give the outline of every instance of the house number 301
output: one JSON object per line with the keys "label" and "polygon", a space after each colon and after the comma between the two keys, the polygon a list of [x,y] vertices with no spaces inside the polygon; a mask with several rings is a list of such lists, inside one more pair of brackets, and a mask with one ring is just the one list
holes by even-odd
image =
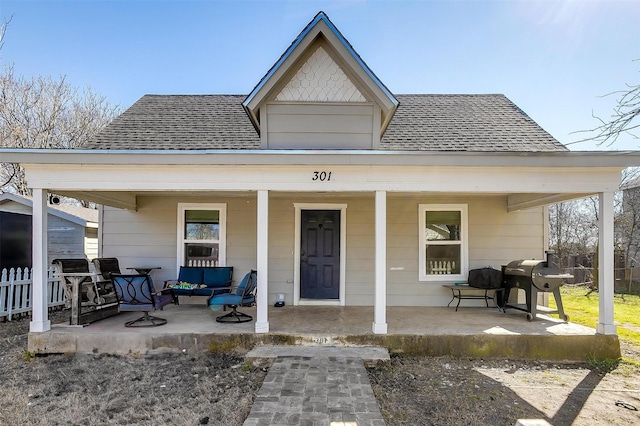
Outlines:
{"label": "house number 301", "polygon": [[324,171],[314,171],[312,180],[315,181],[330,181],[331,179],[331,171],[328,172]]}

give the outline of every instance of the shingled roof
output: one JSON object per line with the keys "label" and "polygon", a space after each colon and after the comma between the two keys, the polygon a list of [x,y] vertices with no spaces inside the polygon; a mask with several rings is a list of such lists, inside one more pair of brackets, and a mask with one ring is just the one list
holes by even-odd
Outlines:
{"label": "shingled roof", "polygon": [[[395,151],[479,151],[491,152],[510,151],[530,152],[551,151],[568,151],[565,147],[544,130],[527,115],[503,95],[490,94],[486,95],[396,95],[400,104],[381,141],[380,149]],[[246,95],[145,95],[109,125],[83,148],[118,150],[124,149],[145,150],[260,149],[260,138],[242,107]]]}

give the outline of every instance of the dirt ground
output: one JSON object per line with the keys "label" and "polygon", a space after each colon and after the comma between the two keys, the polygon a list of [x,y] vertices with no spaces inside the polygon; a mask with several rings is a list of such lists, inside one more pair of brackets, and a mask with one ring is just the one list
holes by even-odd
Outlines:
{"label": "dirt ground", "polygon": [[[266,368],[255,368],[244,361],[242,354],[220,353],[193,355],[160,354],[144,357],[85,355],[56,355],[33,357],[26,351],[29,317],[0,323],[0,425],[132,425],[241,425],[248,414],[254,397],[266,374]],[[380,407],[388,425],[514,425],[518,418],[544,419],[554,425],[607,425],[640,424],[640,368],[624,363],[609,373],[594,366],[510,360],[475,360],[445,357],[431,358],[393,357],[390,362],[369,370],[369,376]],[[640,361],[640,351],[625,345],[623,351],[626,357]],[[55,311],[51,316],[52,322],[64,322],[68,313]]]}
{"label": "dirt ground", "polygon": [[[507,360],[474,360],[445,357],[433,358],[409,358],[395,357],[389,364],[370,371],[370,379],[380,407],[388,425],[514,425],[518,419],[543,419],[553,425],[583,425],[587,426],[640,424],[640,367],[622,363],[612,371],[607,372],[600,368],[583,364],[561,364],[542,362]],[[624,345],[624,356],[640,360],[637,349]]]}

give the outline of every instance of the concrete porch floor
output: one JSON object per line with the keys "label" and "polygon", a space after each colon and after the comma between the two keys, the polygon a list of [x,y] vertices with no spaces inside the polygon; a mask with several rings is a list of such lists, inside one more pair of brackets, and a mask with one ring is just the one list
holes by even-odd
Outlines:
{"label": "concrete porch floor", "polygon": [[[562,321],[539,313],[536,320],[528,322],[524,311],[510,310],[504,313],[495,308],[460,307],[457,312],[452,308],[440,307],[387,307],[388,335],[372,334],[373,307],[298,306],[270,307],[268,316],[270,333],[254,334],[255,321],[238,324],[221,324],[214,320],[224,311],[213,311],[200,304],[168,305],[163,311],[156,311],[154,315],[167,319],[167,325],[148,328],[124,328],[124,322],[139,317],[142,313],[124,313],[98,321],[84,327],[55,324],[47,333],[29,333],[29,350],[38,353],[77,353],[146,354],[151,351],[170,351],[191,352],[234,349],[247,350],[259,345],[381,346],[393,353],[434,356],[447,355],[463,357],[487,357],[573,361],[584,361],[590,358],[616,358],[621,355],[617,336],[597,335],[594,329]],[[255,317],[255,307],[238,309]]]}

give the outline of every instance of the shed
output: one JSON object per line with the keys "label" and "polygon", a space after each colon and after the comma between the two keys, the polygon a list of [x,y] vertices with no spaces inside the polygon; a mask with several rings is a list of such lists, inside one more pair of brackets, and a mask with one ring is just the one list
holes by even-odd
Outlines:
{"label": "shed", "polygon": [[[48,216],[48,264],[56,257],[86,257],[90,260],[98,255],[98,210],[71,205],[50,204],[47,208]],[[32,267],[32,209],[33,201],[29,198],[9,193],[2,193],[0,197],[0,269]],[[54,196],[49,198],[55,200]]]}

